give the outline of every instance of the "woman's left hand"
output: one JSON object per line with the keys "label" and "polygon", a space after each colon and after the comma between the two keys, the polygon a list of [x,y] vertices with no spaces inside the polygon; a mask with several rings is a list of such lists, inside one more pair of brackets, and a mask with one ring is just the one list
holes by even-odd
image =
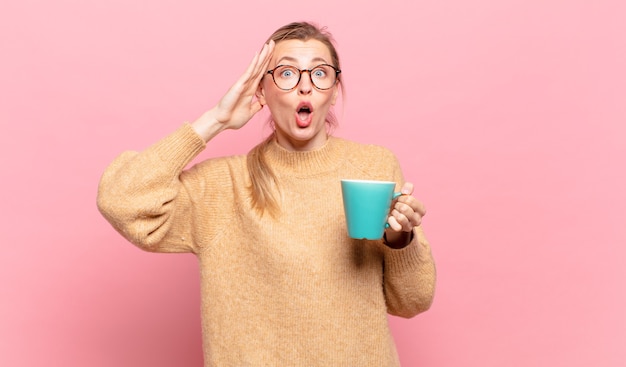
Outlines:
{"label": "woman's left hand", "polygon": [[403,186],[401,191],[402,195],[397,198],[392,205],[390,214],[388,220],[389,226],[386,230],[386,234],[387,242],[391,243],[395,242],[402,237],[402,232],[411,232],[413,228],[420,225],[423,217],[426,213],[425,206],[418,200],[412,196],[414,185],[407,181]]}

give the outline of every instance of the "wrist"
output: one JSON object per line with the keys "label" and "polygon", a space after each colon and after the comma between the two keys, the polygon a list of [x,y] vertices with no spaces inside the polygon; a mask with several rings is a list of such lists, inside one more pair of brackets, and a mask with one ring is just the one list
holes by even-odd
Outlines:
{"label": "wrist", "polygon": [[214,108],[202,114],[196,121],[194,121],[191,125],[198,135],[200,135],[206,143],[226,128],[224,124],[219,122],[215,116]]}
{"label": "wrist", "polygon": [[386,230],[383,235],[383,241],[386,246],[390,248],[397,249],[401,249],[406,247],[412,242],[414,235],[414,231],[406,232],[393,232],[388,235]]}

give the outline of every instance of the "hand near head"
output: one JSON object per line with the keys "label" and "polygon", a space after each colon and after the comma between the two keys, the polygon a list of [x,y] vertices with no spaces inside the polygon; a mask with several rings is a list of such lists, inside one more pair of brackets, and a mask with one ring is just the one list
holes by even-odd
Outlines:
{"label": "hand near head", "polygon": [[423,217],[426,213],[425,206],[412,195],[414,187],[412,183],[408,182],[401,188],[402,195],[393,203],[388,220],[389,226],[386,230],[386,238],[388,243],[393,244],[408,238],[406,234],[411,232],[413,228],[420,225]]}
{"label": "hand near head", "polygon": [[208,111],[192,124],[195,130],[207,141],[221,131],[227,129],[238,129],[245,125],[255,114],[261,110],[263,106],[255,97],[259,84],[264,75],[271,58],[275,43],[272,41],[264,45],[260,53],[256,54],[244,73],[240,77],[236,82],[221,99],[215,107]]}

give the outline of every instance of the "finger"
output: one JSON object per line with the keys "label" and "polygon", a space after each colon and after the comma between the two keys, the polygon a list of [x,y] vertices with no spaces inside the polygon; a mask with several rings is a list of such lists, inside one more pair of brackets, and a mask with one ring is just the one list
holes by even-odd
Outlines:
{"label": "finger", "polygon": [[270,43],[266,44],[263,49],[260,55],[254,79],[253,84],[256,88],[261,80],[265,75],[272,57],[275,44],[274,45],[274,41],[270,41]]}
{"label": "finger", "polygon": [[410,196],[406,196],[404,195],[399,197],[394,207],[400,207],[397,205],[401,204],[406,205],[411,208],[414,212],[418,213],[420,216],[424,216],[426,213],[426,209],[423,203],[422,203],[414,197],[409,195]]}
{"label": "finger", "polygon": [[[254,74],[253,79],[248,86],[248,93],[255,94],[256,96],[256,93],[262,80],[265,75],[272,56],[275,43],[271,39],[269,43],[264,45],[259,58]],[[251,110],[254,115],[261,110],[263,106],[257,98],[251,106]]]}
{"label": "finger", "polygon": [[254,72],[257,66],[260,56],[259,52],[256,52],[252,60],[248,66],[246,70],[240,79],[244,81],[244,82],[250,79],[250,77]]}
{"label": "finger", "polygon": [[244,72],[240,77],[233,87],[233,89],[243,89],[245,85],[252,81],[252,85],[256,86],[262,77],[273,52],[274,46],[274,42],[270,40],[270,43],[264,45],[261,51],[256,53]]}
{"label": "finger", "polygon": [[242,75],[239,80],[241,85],[245,84],[252,80],[253,81],[257,79],[260,74],[264,71],[264,65],[267,61],[269,53],[270,48],[270,44],[264,44],[260,52],[256,52],[252,60],[249,64],[246,70]]}
{"label": "finger", "polygon": [[403,227],[397,220],[393,215],[390,215],[387,222],[388,223],[390,228],[397,232],[398,232],[402,231]]}
{"label": "finger", "polygon": [[244,72],[231,87],[227,93],[228,94],[234,93],[237,95],[241,95],[246,92],[247,87],[246,86],[255,68],[255,64],[258,62],[259,54],[255,53],[254,57]]}
{"label": "finger", "polygon": [[403,217],[399,217],[399,222],[408,227],[420,226],[422,219],[422,215],[418,212],[414,211],[412,207],[404,203],[397,203],[394,207],[392,213],[396,212],[401,214],[405,218],[407,218],[407,222],[405,223],[401,221]]}
{"label": "finger", "polygon": [[251,104],[250,108],[252,116],[253,115],[259,112],[263,107],[263,106],[259,101],[255,101]]}
{"label": "finger", "polygon": [[401,193],[404,195],[410,195],[412,194],[414,189],[414,185],[410,182],[405,182],[401,190]]}
{"label": "finger", "polygon": [[409,218],[402,213],[398,211],[394,210],[390,218],[391,221],[395,221],[398,225],[394,230],[399,231],[403,231],[407,232],[411,230],[414,226]]}
{"label": "finger", "polygon": [[407,228],[410,224],[410,221],[408,217],[403,213],[396,209],[395,208],[392,212],[393,216],[402,227],[403,230]]}
{"label": "finger", "polygon": [[264,64],[265,65],[268,59],[270,48],[269,44],[264,44],[264,45],[254,66],[253,78],[251,79],[256,79],[258,76],[263,74],[265,70]]}
{"label": "finger", "polygon": [[263,64],[269,63],[273,54],[273,53],[275,46],[275,42],[272,40],[265,45],[266,46],[266,50],[265,54],[262,54],[260,60],[261,60]]}
{"label": "finger", "polygon": [[423,217],[426,213],[427,212],[426,208],[423,203],[414,198],[412,205],[411,206],[416,213]]}
{"label": "finger", "polygon": [[413,227],[421,225],[421,216],[411,210],[402,211],[395,209],[391,212],[396,218],[398,222],[403,226],[403,231],[410,231]]}

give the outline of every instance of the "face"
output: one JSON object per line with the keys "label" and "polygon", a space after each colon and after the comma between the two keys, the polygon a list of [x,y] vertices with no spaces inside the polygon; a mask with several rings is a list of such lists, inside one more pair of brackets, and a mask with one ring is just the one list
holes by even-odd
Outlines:
{"label": "face", "polygon": [[[312,83],[308,72],[304,72],[297,86],[293,89],[288,91],[282,90],[276,86],[271,75],[266,74],[260,84],[257,94],[259,101],[264,105],[268,106],[275,124],[277,140],[280,145],[289,150],[311,150],[323,146],[327,139],[326,124],[326,117],[331,106],[335,104],[338,93],[338,83],[326,90],[317,89]],[[311,69],[321,64],[333,64],[329,49],[322,42],[315,40],[285,40],[276,44],[268,69],[273,69],[279,65],[289,65],[299,69]]]}

